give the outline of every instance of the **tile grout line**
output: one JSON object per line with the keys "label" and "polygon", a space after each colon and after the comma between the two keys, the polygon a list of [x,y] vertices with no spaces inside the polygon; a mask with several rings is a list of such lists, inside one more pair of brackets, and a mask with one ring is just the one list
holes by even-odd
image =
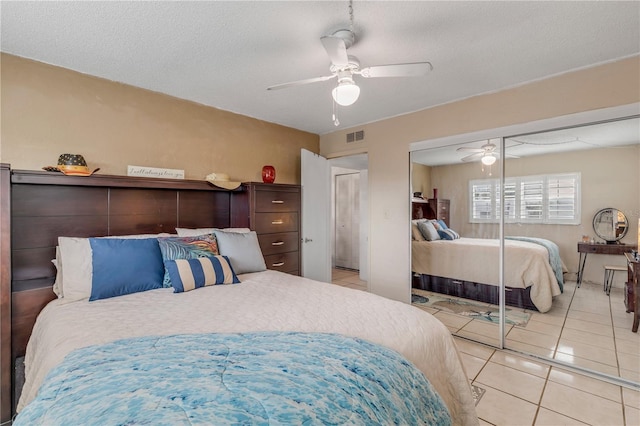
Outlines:
{"label": "tile grout line", "polygon": [[[617,365],[618,375],[619,377],[623,377],[622,376],[620,361],[618,354],[615,324],[613,316],[613,310],[612,301],[609,293],[608,301],[609,311],[611,321],[612,329],[613,341],[615,357]],[[624,387],[620,386],[619,388],[621,405],[622,411],[623,424],[626,425],[627,424],[626,417],[626,411],[624,393]]]}

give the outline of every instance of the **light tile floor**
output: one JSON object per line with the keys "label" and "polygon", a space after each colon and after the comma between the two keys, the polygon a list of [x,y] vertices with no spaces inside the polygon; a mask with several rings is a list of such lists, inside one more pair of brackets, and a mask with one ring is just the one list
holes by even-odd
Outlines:
{"label": "light tile floor", "polygon": [[332,283],[345,287],[361,290],[367,291],[367,282],[360,279],[359,276],[359,271],[348,269],[336,268],[332,268]]}
{"label": "light tile floor", "polygon": [[[566,282],[564,293],[554,299],[552,309],[545,313],[523,310],[530,313],[531,317],[526,326],[505,326],[507,348],[557,360],[581,368],[585,368],[640,383],[640,333],[632,333],[633,314],[626,313],[622,288],[613,288],[609,297],[605,295],[600,284],[585,282],[577,289],[575,282]],[[432,308],[422,307],[443,322],[454,335],[496,346],[499,346],[499,330],[498,325]],[[514,311],[518,308],[508,307]]]}
{"label": "light tile floor", "polygon": [[[640,392],[506,351],[500,350],[462,338],[455,337],[470,382],[486,390],[476,407],[481,425],[559,425],[640,426]],[[608,350],[613,339],[621,376],[638,379],[640,368],[638,334],[630,332],[629,319],[620,307],[615,296],[611,302],[610,332],[597,326],[606,320],[593,312],[583,311],[568,312],[566,323],[558,308],[558,315],[539,314],[530,320],[529,332],[541,335],[525,334],[521,336],[515,333],[511,341],[521,349],[534,349],[529,352],[547,356],[563,354],[556,359],[580,360],[576,365],[589,366],[591,362],[601,366],[603,362],[611,362]],[[366,283],[359,280],[356,271],[333,270],[333,284],[366,290]],[[582,308],[587,305],[588,291],[594,291],[583,284],[573,298],[577,302],[574,306],[571,300],[557,304],[566,311],[571,306]],[[452,314],[450,318],[441,314],[436,316],[450,328],[460,329],[470,325],[468,320],[459,326],[460,318]],[[486,332],[482,325],[467,329],[471,337],[484,336]],[[571,345],[581,354],[561,352]],[[520,327],[507,328],[511,333],[523,331]],[[545,336],[556,336],[556,342],[552,343]],[[586,288],[584,294],[577,293]]]}

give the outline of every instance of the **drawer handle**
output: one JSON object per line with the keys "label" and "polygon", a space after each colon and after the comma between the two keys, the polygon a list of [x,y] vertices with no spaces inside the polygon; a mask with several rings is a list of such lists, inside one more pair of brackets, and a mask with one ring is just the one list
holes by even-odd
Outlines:
{"label": "drawer handle", "polygon": [[284,201],[282,200],[272,200],[271,202],[274,204],[284,204]]}
{"label": "drawer handle", "polygon": [[276,242],[272,242],[271,245],[274,246],[280,246],[284,244],[284,241],[278,241]]}
{"label": "drawer handle", "polygon": [[274,263],[273,262],[272,267],[280,267],[284,265],[286,263],[284,262],[280,262],[278,263]]}
{"label": "drawer handle", "polygon": [[462,281],[454,280],[452,280],[452,283],[455,284],[462,284]]}
{"label": "drawer handle", "polygon": [[279,220],[275,220],[270,223],[273,225],[280,225],[284,223],[284,221],[280,219]]}

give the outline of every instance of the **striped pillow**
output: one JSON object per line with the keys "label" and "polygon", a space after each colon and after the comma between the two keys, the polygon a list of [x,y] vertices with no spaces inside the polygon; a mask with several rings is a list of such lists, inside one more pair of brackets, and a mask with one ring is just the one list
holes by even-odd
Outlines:
{"label": "striped pillow", "polygon": [[201,257],[193,259],[184,259],[166,260],[164,263],[165,267],[169,274],[174,293],[189,291],[200,287],[221,284],[233,284],[240,283],[226,256],[212,256],[210,257]]}
{"label": "striped pillow", "polygon": [[[201,235],[193,237],[178,237],[158,238],[158,241],[164,262],[169,260],[184,259],[192,259],[200,257],[214,256],[220,254],[215,236],[212,233],[207,235]],[[165,272],[163,280],[163,287],[171,287],[171,279],[168,272],[165,267]]]}
{"label": "striped pillow", "polygon": [[458,239],[460,238],[459,234],[455,231],[449,228],[448,229],[440,230],[437,231],[442,240],[451,240]]}

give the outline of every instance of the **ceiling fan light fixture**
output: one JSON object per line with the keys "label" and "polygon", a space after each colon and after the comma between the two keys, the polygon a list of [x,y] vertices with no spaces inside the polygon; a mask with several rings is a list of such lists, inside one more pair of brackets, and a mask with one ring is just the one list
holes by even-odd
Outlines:
{"label": "ceiling fan light fixture", "polygon": [[338,84],[332,91],[332,96],[336,103],[342,106],[347,106],[351,105],[356,102],[359,97],[360,89],[351,78],[341,80]]}
{"label": "ceiling fan light fixture", "polygon": [[492,165],[496,162],[496,158],[494,155],[490,154],[487,154],[482,156],[481,161],[483,164],[488,166]]}

